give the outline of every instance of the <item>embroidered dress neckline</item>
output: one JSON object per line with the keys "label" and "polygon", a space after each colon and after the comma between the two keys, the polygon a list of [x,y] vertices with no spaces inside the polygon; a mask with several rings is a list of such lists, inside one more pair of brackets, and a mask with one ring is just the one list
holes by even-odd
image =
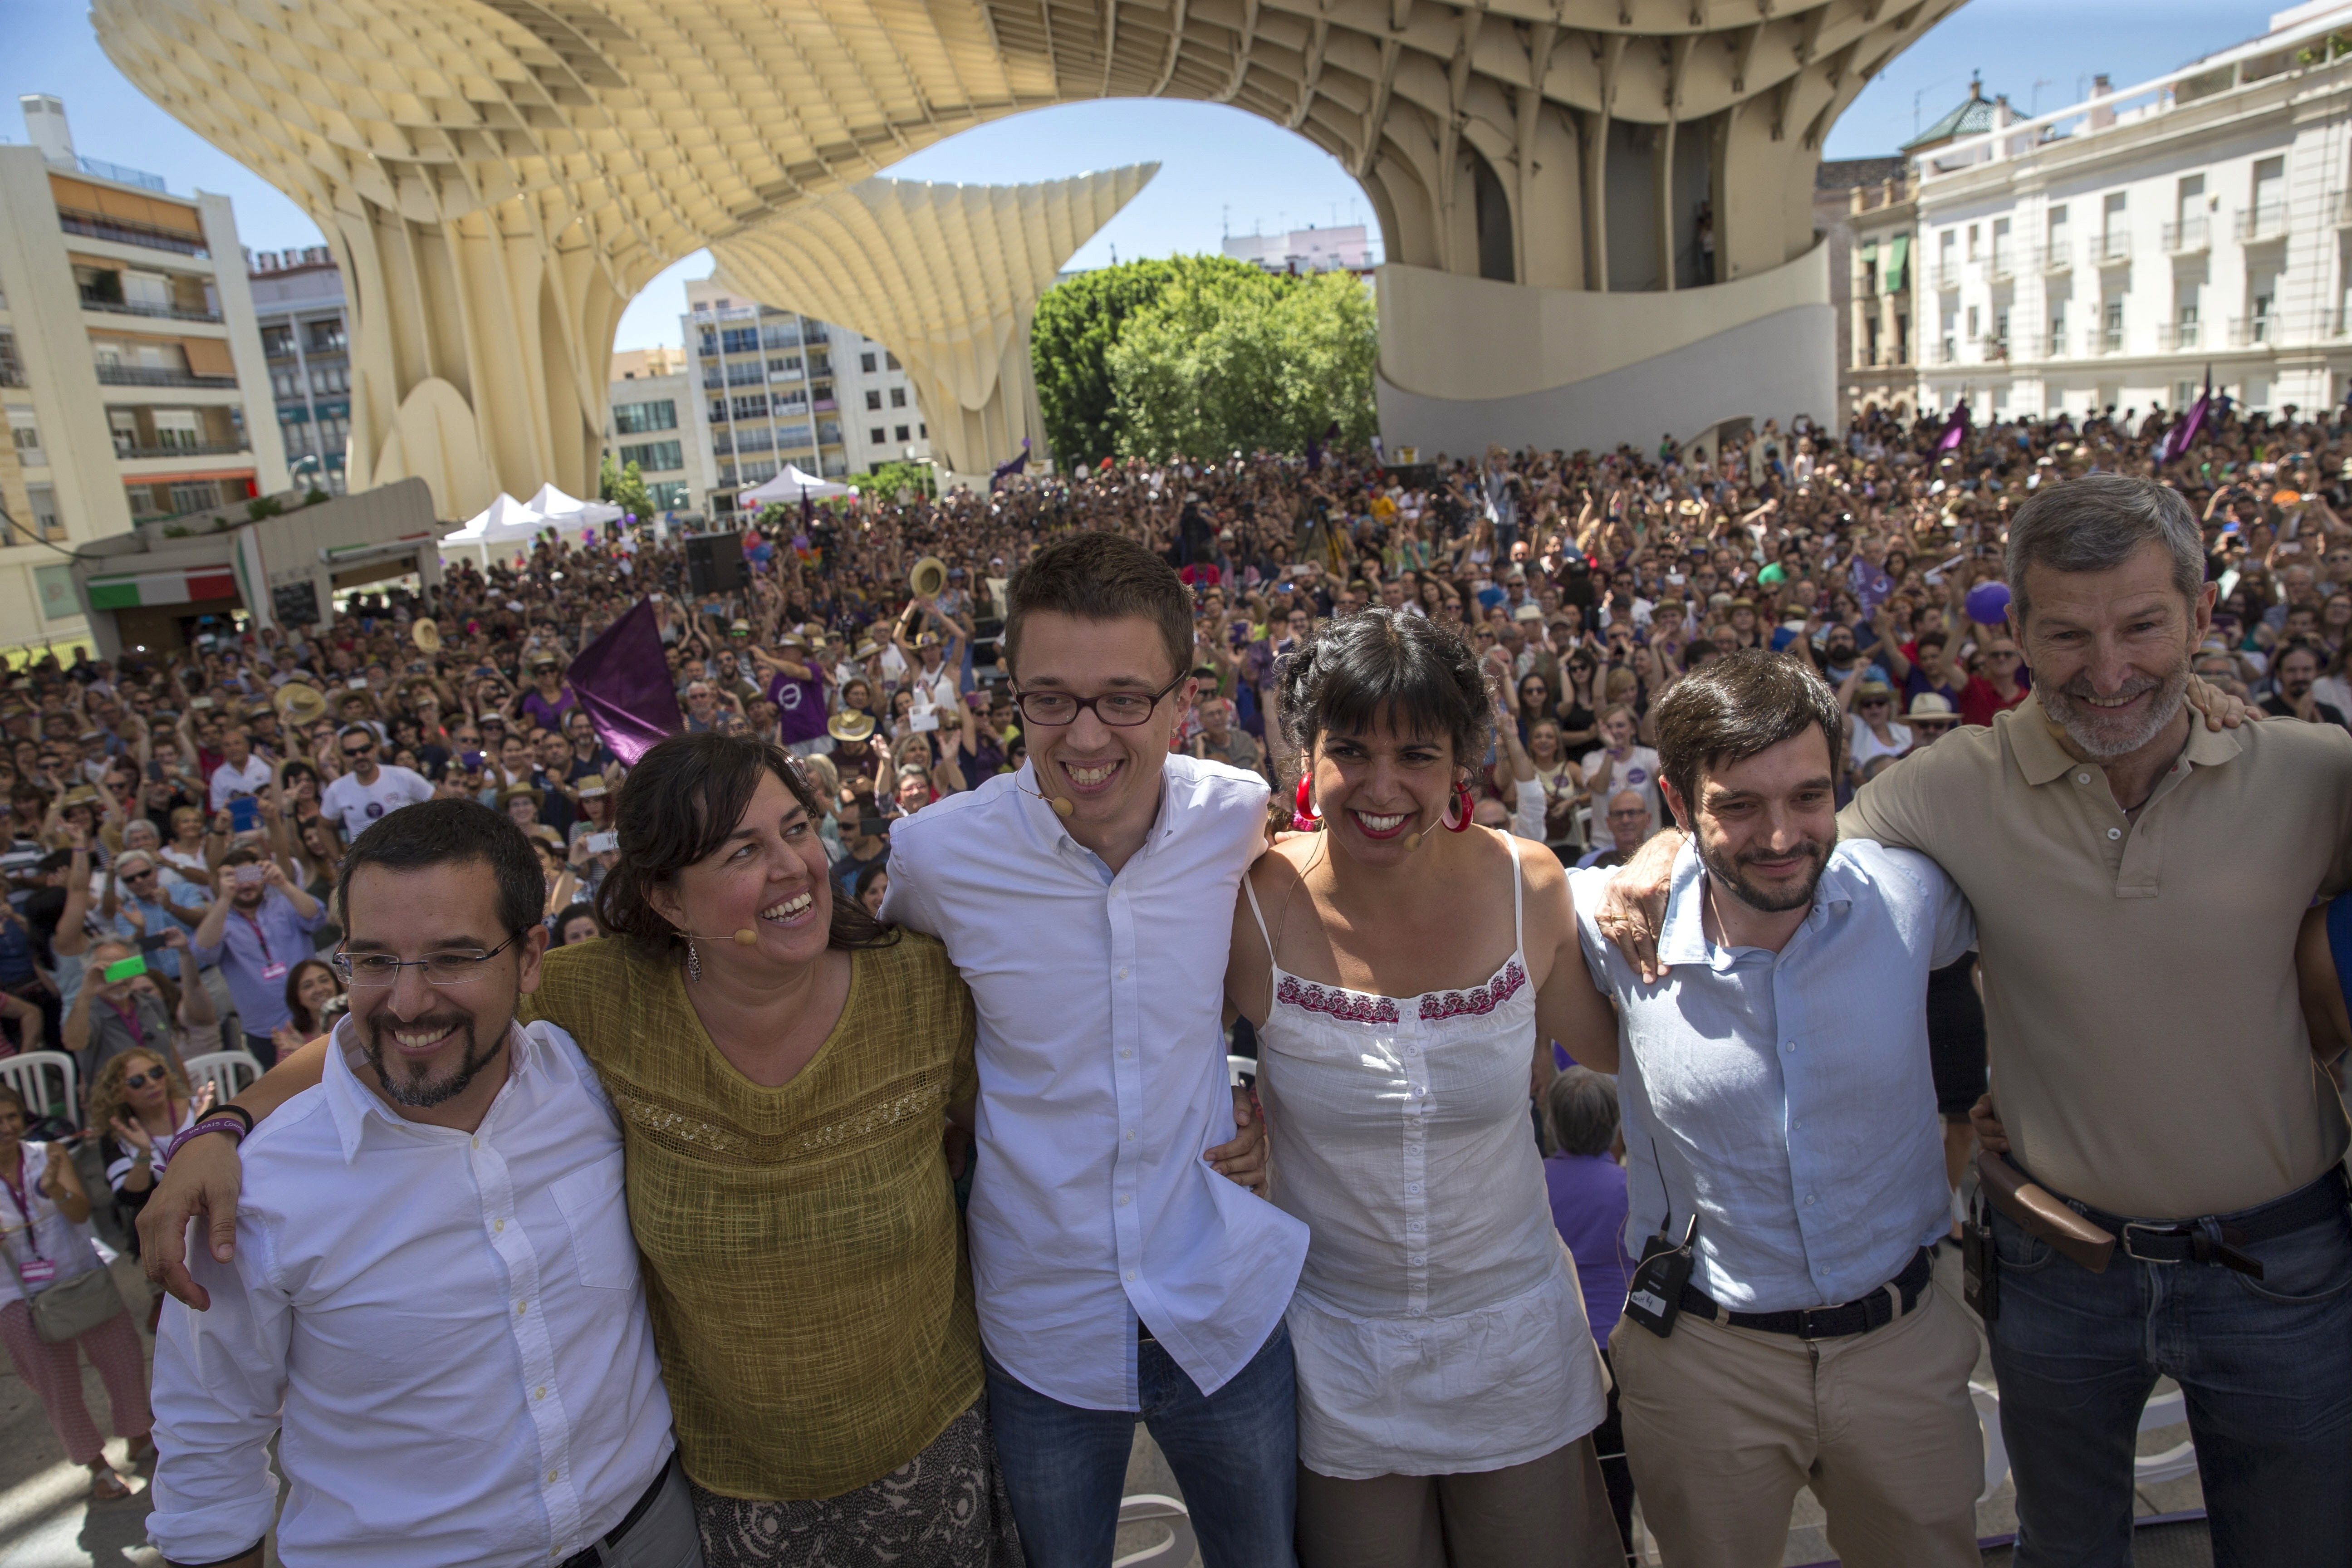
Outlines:
{"label": "embroidered dress neckline", "polygon": [[1398,1022],[1408,1006],[1423,1022],[1487,1015],[1517,994],[1528,983],[1521,954],[1517,949],[1486,984],[1465,989],[1440,989],[1401,998],[1310,982],[1276,965],[1276,1000],[1344,1021],[1381,1024]]}

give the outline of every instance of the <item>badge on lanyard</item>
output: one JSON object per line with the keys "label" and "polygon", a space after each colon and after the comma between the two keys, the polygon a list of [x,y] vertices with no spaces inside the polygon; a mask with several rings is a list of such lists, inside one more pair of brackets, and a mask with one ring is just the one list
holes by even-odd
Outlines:
{"label": "badge on lanyard", "polygon": [[41,1289],[53,1281],[57,1271],[56,1261],[37,1257],[18,1266],[17,1271],[23,1285],[28,1291]]}
{"label": "badge on lanyard", "polygon": [[282,981],[288,973],[288,967],[283,962],[275,962],[265,964],[260,973],[261,978],[269,981]]}

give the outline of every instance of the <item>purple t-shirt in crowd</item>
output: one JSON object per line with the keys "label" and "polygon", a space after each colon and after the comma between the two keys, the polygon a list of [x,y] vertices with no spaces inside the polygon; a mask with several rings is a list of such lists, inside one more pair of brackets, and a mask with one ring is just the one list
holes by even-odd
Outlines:
{"label": "purple t-shirt in crowd", "polygon": [[1622,1311],[1635,1260],[1626,1249],[1624,1234],[1629,1212],[1626,1172],[1612,1157],[1555,1153],[1544,1161],[1551,1212],[1557,1227],[1575,1259],[1589,1321],[1597,1342],[1605,1349],[1609,1333]]}
{"label": "purple t-shirt in crowd", "polygon": [[808,666],[813,674],[808,679],[795,679],[780,670],[771,679],[768,696],[779,710],[779,740],[786,746],[825,735],[827,720],[822,679],[814,674],[815,666]]}

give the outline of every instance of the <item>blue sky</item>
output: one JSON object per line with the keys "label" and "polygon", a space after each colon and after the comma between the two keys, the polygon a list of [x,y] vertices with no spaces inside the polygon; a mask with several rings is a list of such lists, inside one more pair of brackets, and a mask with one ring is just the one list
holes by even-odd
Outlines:
{"label": "blue sky", "polygon": [[[982,126],[911,157],[889,171],[896,177],[976,183],[1021,183],[1157,159],[1162,172],[1072,260],[1075,266],[1216,248],[1223,233],[1370,221],[1369,203],[1338,163],[1298,136],[1237,110],[1172,101],[1126,100],[1068,104]],[[2217,0],[1970,0],[1873,80],[1832,130],[1827,151],[1833,158],[1887,153],[1965,96],[1971,70],[1982,70],[1988,93],[2006,93],[2021,111],[2050,110],[2080,98],[2097,71],[2126,86],[2264,31],[2272,5]],[[80,153],[162,174],[176,192],[200,188],[231,195],[245,241],[257,250],[320,243],[318,230],[298,206],[148,101],[102,55],[80,5],[54,0],[0,0],[1,140],[25,139],[13,100],[21,92],[51,91],[65,97]],[[677,342],[684,279],[707,272],[708,258],[698,252],[657,276],[623,317],[616,347]]]}

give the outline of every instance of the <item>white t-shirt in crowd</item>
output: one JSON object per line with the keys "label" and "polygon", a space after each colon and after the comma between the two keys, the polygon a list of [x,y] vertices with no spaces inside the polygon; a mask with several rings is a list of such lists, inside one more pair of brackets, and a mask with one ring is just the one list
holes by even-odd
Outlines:
{"label": "white t-shirt in crowd", "polygon": [[268,788],[274,776],[271,763],[257,752],[248,755],[247,763],[242,770],[225,760],[215,768],[209,780],[209,808],[215,813],[226,808],[232,798],[241,795],[258,795]]}
{"label": "white t-shirt in crowd", "polygon": [[419,773],[401,766],[380,765],[375,781],[362,785],[354,773],[346,773],[331,782],[321,794],[321,812],[336,818],[348,842],[388,813],[406,805],[421,803],[433,797],[433,786]]}
{"label": "white t-shirt in crowd", "polygon": [[[1655,824],[1666,821],[1657,783],[1661,765],[1658,753],[1652,748],[1637,745],[1632,748],[1626,760],[1613,767],[1605,785],[1593,782],[1598,768],[1608,756],[1605,748],[1586,752],[1580,763],[1593,798],[1596,817],[1605,817],[1607,796],[1627,790],[1638,791],[1643,796]],[[1606,828],[1598,821],[1594,829],[1596,837]]]}

